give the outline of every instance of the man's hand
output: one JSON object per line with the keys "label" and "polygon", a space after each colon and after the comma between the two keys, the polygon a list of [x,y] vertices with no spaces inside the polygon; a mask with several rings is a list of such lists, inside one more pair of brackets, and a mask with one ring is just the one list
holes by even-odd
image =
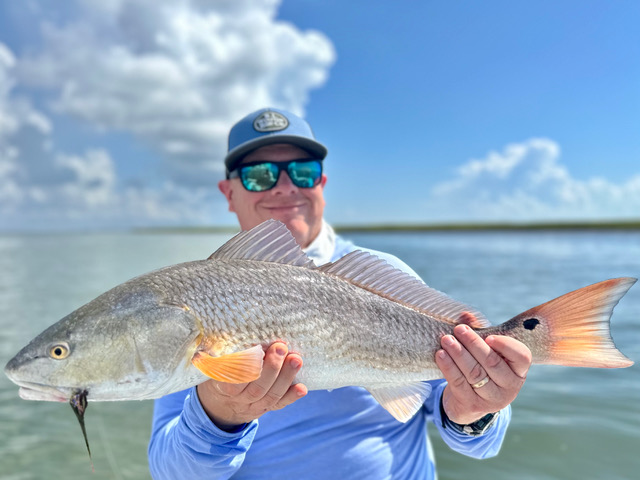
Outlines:
{"label": "man's hand", "polygon": [[436,353],[436,362],[448,383],[444,390],[442,399],[444,409],[449,419],[458,424],[470,424],[489,413],[494,413],[506,407],[516,398],[524,382],[532,360],[531,353],[527,346],[515,339],[504,336],[489,336],[484,340],[472,329],[465,324],[454,327],[454,335],[444,335],[441,340],[442,349]]}
{"label": "man's hand", "polygon": [[266,412],[279,409],[289,405],[307,394],[307,388],[301,384],[291,385],[302,365],[302,359],[297,353],[289,353],[287,345],[281,342],[275,342],[266,351],[261,376],[251,383],[237,384],[232,384],[210,380],[197,386],[197,393],[204,410],[213,422],[221,429],[230,431],[239,426],[258,418]]}

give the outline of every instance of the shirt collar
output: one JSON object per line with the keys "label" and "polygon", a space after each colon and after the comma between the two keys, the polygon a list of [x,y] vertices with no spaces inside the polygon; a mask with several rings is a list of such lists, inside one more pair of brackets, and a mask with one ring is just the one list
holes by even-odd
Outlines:
{"label": "shirt collar", "polygon": [[335,249],[336,237],[335,233],[332,227],[323,219],[321,229],[317,236],[308,247],[302,250],[314,261],[314,263],[318,266],[322,265],[331,261]]}

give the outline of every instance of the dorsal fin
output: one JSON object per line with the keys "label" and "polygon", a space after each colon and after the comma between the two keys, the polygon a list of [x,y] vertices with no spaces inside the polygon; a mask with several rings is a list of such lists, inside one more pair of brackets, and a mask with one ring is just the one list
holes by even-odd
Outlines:
{"label": "dorsal fin", "polygon": [[399,270],[385,261],[367,252],[361,251],[353,251],[335,262],[326,264],[318,268],[324,273],[334,275],[351,283],[426,314],[446,323],[457,324],[466,318],[461,315],[467,311],[476,317],[474,322],[468,323],[472,328],[483,328],[491,325],[481,313],[469,306],[455,300],[443,293],[429,287],[418,279],[409,274]]}
{"label": "dorsal fin", "polygon": [[282,222],[270,219],[247,231],[240,232],[222,246],[210,256],[208,260],[230,260],[239,259],[278,263],[309,268],[315,268],[313,261],[304,253],[289,230]]}

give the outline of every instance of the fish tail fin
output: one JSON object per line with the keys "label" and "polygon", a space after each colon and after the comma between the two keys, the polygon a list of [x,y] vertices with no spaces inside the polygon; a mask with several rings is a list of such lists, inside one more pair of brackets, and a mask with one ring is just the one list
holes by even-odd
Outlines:
{"label": "fish tail fin", "polygon": [[620,299],[630,288],[636,282],[636,278],[618,278],[601,282],[576,290],[522,313],[504,324],[507,328],[503,334],[515,337],[527,345],[532,352],[534,363],[597,368],[620,368],[632,366],[633,362],[622,354],[616,347],[611,337],[609,321],[614,308]]}

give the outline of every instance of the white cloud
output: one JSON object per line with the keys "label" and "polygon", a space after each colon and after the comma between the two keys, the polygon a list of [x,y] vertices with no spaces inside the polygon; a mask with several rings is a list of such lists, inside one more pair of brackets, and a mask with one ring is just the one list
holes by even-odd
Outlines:
{"label": "white cloud", "polygon": [[50,159],[60,180],[50,184],[25,183],[16,181],[0,192],[0,210],[5,228],[17,228],[23,230],[40,230],[76,228],[104,228],[161,225],[204,224],[209,220],[212,206],[218,201],[210,196],[215,192],[202,189],[192,189],[169,182],[159,187],[151,188],[141,185],[121,186],[117,180],[115,164],[107,152],[103,150],[91,150],[82,155],[58,155]]}
{"label": "white cloud", "polygon": [[0,44],[0,222],[2,229],[43,229],[77,227],[108,227],[191,222],[204,223],[210,216],[212,201],[205,190],[191,189],[168,181],[154,189],[140,185],[123,186],[118,178],[116,164],[107,151],[100,149],[91,149],[80,155],[65,154],[51,149],[52,123],[43,113],[35,109],[27,99],[14,93],[16,82],[14,72],[16,62],[13,54],[5,45]]}
{"label": "white cloud", "polygon": [[509,144],[500,152],[490,151],[485,158],[470,160],[458,169],[456,177],[437,186],[432,190],[428,208],[434,215],[434,219],[451,221],[462,220],[498,220],[521,221],[608,218],[636,218],[640,209],[640,174],[618,184],[602,178],[576,179],[560,161],[560,146],[551,139],[534,138],[520,143]]}
{"label": "white cloud", "polygon": [[232,123],[248,112],[266,105],[276,105],[302,114],[310,90],[322,85],[335,58],[333,46],[323,34],[315,31],[300,31],[292,25],[275,19],[279,0],[228,0],[212,2],[188,0],[130,0],[102,2],[80,1],[81,13],[78,19],[56,25],[44,16],[43,49],[19,60],[20,79],[25,85],[50,91],[56,112],[73,115],[101,129],[127,131],[151,145],[176,167],[187,161],[192,171],[191,180],[196,182],[213,165],[221,170],[221,158],[225,152],[227,132]]}
{"label": "white cloud", "polygon": [[50,133],[50,124],[42,114],[34,109],[28,101],[23,98],[11,96],[16,83],[13,73],[16,63],[15,57],[6,45],[0,43],[0,213],[10,211],[21,202],[24,194],[21,188],[20,181],[26,174],[20,163],[21,157],[32,145],[19,141],[34,134],[38,135]]}
{"label": "white cloud", "polygon": [[[38,2],[29,3],[29,11],[42,38],[17,56],[0,42],[0,224],[2,228],[97,227],[182,223],[211,223],[214,211],[225,211],[212,185],[220,176],[229,126],[249,111],[271,104],[303,115],[310,89],[322,86],[336,57],[332,44],[321,32],[303,31],[275,17],[281,0],[107,0],[100,2],[77,0],[54,9],[42,8]],[[113,158],[107,144],[83,147],[81,152],[62,152],[57,146],[54,118],[70,116],[101,133],[124,132],[152,147],[161,159],[153,187],[143,178],[129,178],[125,185],[118,167],[123,159]]]}

